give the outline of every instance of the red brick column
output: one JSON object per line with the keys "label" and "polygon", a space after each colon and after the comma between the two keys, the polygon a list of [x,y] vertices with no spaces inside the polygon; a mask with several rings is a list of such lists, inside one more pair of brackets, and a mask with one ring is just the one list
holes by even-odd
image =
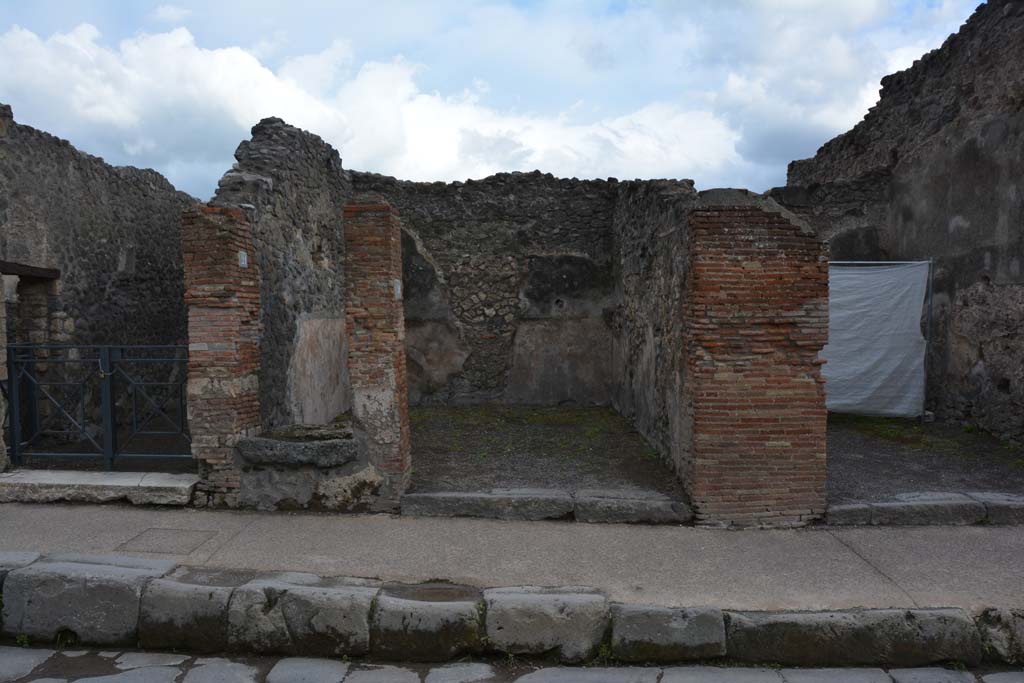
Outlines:
{"label": "red brick column", "polygon": [[259,395],[259,278],[252,241],[252,229],[241,210],[199,206],[182,213],[182,241],[189,341],[188,414],[193,456],[198,460],[202,481],[197,488],[197,504],[235,507],[238,503],[239,472],[234,463],[234,448],[240,437],[256,435],[260,428]]}
{"label": "red brick column", "polygon": [[344,208],[346,303],[346,316],[348,340],[348,365],[353,397],[353,417],[367,435],[369,462],[386,478],[379,505],[382,509],[394,507],[408,482],[410,467],[410,443],[407,398],[404,315],[402,297],[401,229],[397,211],[378,196],[359,196]]}
{"label": "red brick column", "polygon": [[692,415],[691,471],[686,478],[699,521],[713,525],[776,526],[800,525],[821,515],[825,509],[827,416],[819,352],[828,339],[828,275],[827,246],[779,214],[748,206],[706,208],[692,211],[688,220],[691,258],[685,315],[687,328],[685,398]]}

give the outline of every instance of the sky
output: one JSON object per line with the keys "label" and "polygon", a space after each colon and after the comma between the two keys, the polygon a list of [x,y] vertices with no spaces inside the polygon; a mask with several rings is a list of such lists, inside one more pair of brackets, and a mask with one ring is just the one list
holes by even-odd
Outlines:
{"label": "sky", "polygon": [[585,0],[504,2],[499,0],[332,1],[228,0],[165,3],[136,0],[0,0],[0,102],[12,105],[16,120],[70,140],[76,147],[115,164],[155,168],[179,188],[205,201],[232,162],[235,148],[258,120],[273,115],[317,134],[340,151],[344,167],[417,180],[466,180],[504,171],[540,171],[577,178],[692,178],[699,187],[745,187],[758,191],[784,184],[787,162],[813,155],[821,144],[854,126],[877,100],[882,76],[906,68],[960,27],[978,0]]}

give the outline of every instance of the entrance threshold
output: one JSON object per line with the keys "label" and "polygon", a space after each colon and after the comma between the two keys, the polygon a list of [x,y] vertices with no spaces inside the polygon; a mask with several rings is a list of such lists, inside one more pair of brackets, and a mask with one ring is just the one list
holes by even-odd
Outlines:
{"label": "entrance threshold", "polygon": [[144,472],[99,472],[64,470],[17,470],[0,474],[0,503],[39,503],[60,502],[93,503],[126,502],[136,505],[151,505],[184,506],[190,503],[193,491],[200,478],[194,474],[179,474]]}

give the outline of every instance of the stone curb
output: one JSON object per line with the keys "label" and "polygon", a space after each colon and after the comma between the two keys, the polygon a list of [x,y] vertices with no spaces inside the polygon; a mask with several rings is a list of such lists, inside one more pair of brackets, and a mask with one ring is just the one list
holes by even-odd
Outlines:
{"label": "stone curb", "polygon": [[404,494],[401,499],[401,511],[402,515],[436,517],[471,517],[526,521],[574,519],[581,522],[604,523],[684,524],[692,521],[694,515],[686,504],[654,491],[602,489],[583,489],[573,492],[557,489],[493,489],[488,492],[430,492]]}
{"label": "stone curb", "polygon": [[855,503],[829,506],[826,518],[827,524],[835,526],[851,526],[884,525],[897,526],[990,524],[995,525],[1024,525],[1024,496],[1006,493],[974,492],[963,493],[941,492],[916,492],[899,494],[891,501]]}
{"label": "stone curb", "polygon": [[330,657],[366,657],[373,660],[453,661],[468,656],[492,654],[523,655],[579,665],[599,658],[632,663],[681,663],[714,659],[791,666],[920,666],[952,661],[974,665],[984,660],[1009,664],[1024,664],[1024,610],[989,608],[973,617],[962,609],[863,609],[809,612],[739,612],[708,608],[671,608],[611,602],[595,588],[526,586],[482,589],[441,583],[395,584],[372,580],[288,572],[258,575],[237,571],[175,566],[172,562],[116,556],[54,555],[41,557],[33,553],[0,553],[0,589],[3,599],[1,630],[5,637],[50,643],[76,641],[84,645],[112,645],[202,653],[222,652]]}

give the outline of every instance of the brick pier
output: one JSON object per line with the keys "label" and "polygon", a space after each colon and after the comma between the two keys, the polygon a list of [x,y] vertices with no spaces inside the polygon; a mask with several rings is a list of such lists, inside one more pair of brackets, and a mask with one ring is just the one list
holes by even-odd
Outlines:
{"label": "brick pier", "polygon": [[369,460],[386,479],[379,503],[383,509],[396,505],[398,495],[407,487],[410,471],[410,438],[408,413],[404,315],[402,293],[401,228],[397,210],[375,195],[360,195],[344,208],[346,256],[346,325],[348,336],[348,366],[353,398],[353,416],[367,434]]}
{"label": "brick pier", "polygon": [[828,335],[828,248],[813,234],[805,231],[780,214],[749,206],[696,209],[689,216],[691,262],[685,309],[686,324],[684,402],[693,419],[690,470],[684,475],[699,521],[707,524],[784,526],[802,524],[824,514],[826,489],[826,408],[819,353]]}
{"label": "brick pier", "polygon": [[199,464],[201,482],[197,487],[196,504],[235,507],[238,502],[239,472],[234,461],[234,448],[240,438],[255,435],[260,429],[259,388],[259,273],[254,257],[252,229],[242,210],[199,206],[182,213],[182,241],[188,314],[189,356],[187,411],[192,438],[192,451]]}

